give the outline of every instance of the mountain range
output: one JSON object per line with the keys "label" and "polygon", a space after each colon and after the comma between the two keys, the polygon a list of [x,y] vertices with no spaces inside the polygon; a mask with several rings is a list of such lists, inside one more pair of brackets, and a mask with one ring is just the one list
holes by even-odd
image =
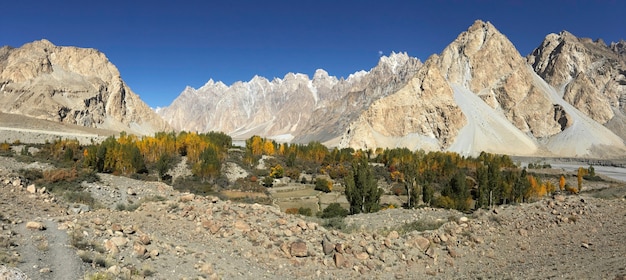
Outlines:
{"label": "mountain range", "polygon": [[446,150],[472,155],[485,151],[505,154],[580,157],[605,157],[625,154],[626,46],[624,41],[607,45],[602,41],[576,37],[566,31],[548,35],[532,53],[524,58],[511,42],[490,23],[478,20],[440,53],[429,57],[424,63],[403,53],[393,53],[387,57],[382,57],[377,65],[369,71],[356,72],[345,79],[338,79],[319,69],[310,80],[306,75],[289,73],[282,79],[268,80],[258,76],[247,82],[237,82],[230,86],[212,80],[199,89],[188,88],[169,106],[158,112],[174,129],[197,131],[220,130],[240,139],[258,135],[278,140],[302,143],[318,141],[331,146],[371,149],[401,147],[430,150]]}
{"label": "mountain range", "polygon": [[423,62],[405,53],[395,53],[381,57],[377,65],[368,71],[359,71],[345,78],[337,78],[320,69],[311,77],[293,72],[271,80],[260,76],[230,85],[211,80],[198,89],[187,87],[169,106],[152,111],[124,84],[116,68],[98,50],[69,47],[57,47],[44,40],[28,44],[16,49],[8,47],[0,48],[0,111],[75,124],[119,130],[129,130],[144,134],[170,129],[204,132],[222,131],[239,140],[258,135],[282,142],[304,143],[318,141],[328,146],[369,149],[404,147],[415,149],[459,152],[464,155],[476,155],[482,151],[514,155],[574,157],[623,157],[626,153],[626,41],[608,44],[600,40],[578,38],[566,31],[548,35],[530,55],[522,56],[511,42],[490,23],[477,20],[442,51]]}

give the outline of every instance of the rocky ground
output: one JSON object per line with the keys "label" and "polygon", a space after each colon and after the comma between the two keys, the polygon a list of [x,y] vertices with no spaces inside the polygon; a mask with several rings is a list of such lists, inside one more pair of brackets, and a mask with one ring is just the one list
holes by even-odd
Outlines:
{"label": "rocky ground", "polygon": [[18,269],[32,279],[77,279],[103,277],[98,279],[194,279],[422,279],[536,279],[557,278],[580,279],[623,279],[626,274],[626,231],[626,188],[615,184],[606,189],[575,195],[559,194],[534,203],[498,207],[469,214],[448,210],[425,208],[412,210],[392,209],[372,214],[348,216],[343,223],[335,223],[340,229],[324,226],[329,222],[314,218],[286,214],[273,206],[234,203],[213,197],[202,197],[176,192],[168,185],[157,182],[145,182],[109,175],[101,175],[102,180],[85,186],[103,207],[96,209],[85,209],[79,205],[69,205],[16,176],[15,170],[27,166],[10,158],[0,158],[0,279],[18,279]]}

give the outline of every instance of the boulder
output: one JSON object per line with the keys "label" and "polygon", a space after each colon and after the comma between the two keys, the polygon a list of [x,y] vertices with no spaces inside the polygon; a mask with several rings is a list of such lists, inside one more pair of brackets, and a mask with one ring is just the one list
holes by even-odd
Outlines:
{"label": "boulder", "polygon": [[303,241],[297,241],[292,243],[291,242],[289,253],[290,251],[291,256],[298,257],[307,257],[308,255],[308,251],[307,244]]}

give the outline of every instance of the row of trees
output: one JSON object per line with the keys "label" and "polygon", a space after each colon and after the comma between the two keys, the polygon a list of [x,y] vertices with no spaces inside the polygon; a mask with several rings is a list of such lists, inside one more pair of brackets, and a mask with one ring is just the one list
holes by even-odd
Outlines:
{"label": "row of trees", "polygon": [[87,146],[82,146],[75,140],[58,140],[43,146],[42,153],[52,160],[81,165],[99,172],[129,175],[139,173],[148,173],[148,169],[153,169],[157,172],[159,179],[163,177],[178,157],[185,156],[193,174],[204,181],[210,180],[219,176],[222,163],[227,156],[227,150],[231,145],[231,138],[223,133],[208,133],[202,134],[182,132],[177,134],[173,133],[158,133],[152,136],[139,137],[122,133],[117,137],[109,137],[99,144],[94,144]]}
{"label": "row of trees", "polygon": [[[351,206],[351,213],[369,212],[377,210],[380,196],[382,192],[377,186],[378,179],[386,179],[389,184],[403,186],[408,199],[405,207],[412,208],[422,205],[451,208],[466,211],[502,204],[525,202],[535,200],[556,191],[556,185],[547,179],[544,183],[540,178],[517,166],[508,156],[482,153],[477,157],[466,157],[450,152],[438,152],[412,151],[405,148],[368,150],[336,149],[329,150],[316,141],[307,145],[295,144],[279,144],[273,141],[255,136],[247,140],[246,155],[253,161],[262,155],[271,155],[283,160],[286,166],[290,168],[315,165],[314,172],[327,175],[334,180],[342,182],[345,187],[345,194]],[[563,177],[558,187],[561,191],[566,188]],[[579,171],[578,178],[582,178],[587,170]],[[321,182],[317,188],[327,190]],[[384,170],[377,168],[376,164],[383,166]]]}

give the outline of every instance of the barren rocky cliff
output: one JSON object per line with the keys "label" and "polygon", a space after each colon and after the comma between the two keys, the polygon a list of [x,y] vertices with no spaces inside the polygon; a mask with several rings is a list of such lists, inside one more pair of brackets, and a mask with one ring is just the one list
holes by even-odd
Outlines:
{"label": "barren rocky cliff", "polygon": [[46,40],[42,40],[26,44],[19,48],[4,47],[0,49],[0,111],[7,113],[84,126],[131,132],[139,134],[151,134],[158,131],[169,130],[169,125],[157,115],[124,83],[117,68],[108,60],[104,54],[94,49],[71,47],[59,47]]}

